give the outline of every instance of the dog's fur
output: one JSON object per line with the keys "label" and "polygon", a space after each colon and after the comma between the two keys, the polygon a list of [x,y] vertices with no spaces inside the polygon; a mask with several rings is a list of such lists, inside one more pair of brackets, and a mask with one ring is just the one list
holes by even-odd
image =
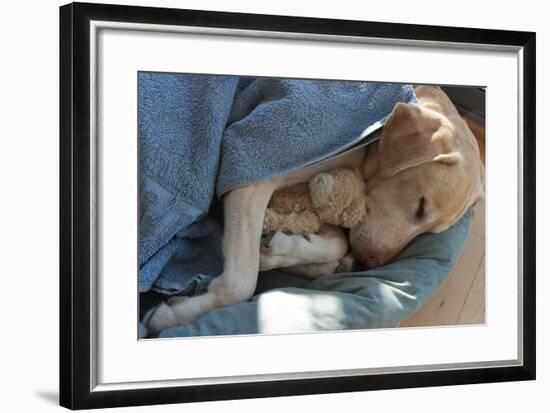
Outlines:
{"label": "dog's fur", "polygon": [[[320,173],[342,167],[361,167],[366,181],[367,214],[359,227],[350,232],[350,244],[356,258],[370,268],[386,264],[410,241],[420,233],[443,231],[459,220],[464,213],[483,193],[483,169],[476,140],[468,127],[444,92],[437,87],[421,86],[416,89],[418,104],[398,104],[384,127],[379,143],[370,147],[367,155],[361,150],[275,178],[231,191],[224,197],[225,234],[223,242],[224,258],[224,272],[211,283],[206,294],[192,297],[174,297],[159,307],[148,323],[150,331],[154,333],[168,327],[192,321],[214,308],[228,306],[248,299],[254,294],[260,263],[260,247],[264,212],[271,196],[276,189],[302,182],[307,182]],[[262,267],[293,267],[296,272],[312,277],[333,272],[340,263],[349,264],[349,256],[342,260],[334,257],[343,255],[345,237],[339,229],[326,229],[324,233],[307,236],[280,234],[270,240],[270,253],[262,256]]]}

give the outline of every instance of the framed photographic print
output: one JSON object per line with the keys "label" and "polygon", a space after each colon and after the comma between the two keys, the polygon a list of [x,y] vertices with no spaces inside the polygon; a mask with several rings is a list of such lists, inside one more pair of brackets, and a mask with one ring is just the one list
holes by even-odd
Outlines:
{"label": "framed photographic print", "polygon": [[60,404],[76,409],[535,379],[535,33],[141,7],[72,3],[60,8]]}

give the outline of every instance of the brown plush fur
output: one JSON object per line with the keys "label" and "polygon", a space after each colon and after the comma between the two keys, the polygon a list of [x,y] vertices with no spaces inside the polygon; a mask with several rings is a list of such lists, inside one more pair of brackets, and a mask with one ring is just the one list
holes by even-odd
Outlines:
{"label": "brown plush fur", "polygon": [[350,169],[342,168],[316,175],[309,183],[303,183],[280,189],[273,194],[266,211],[263,227],[263,233],[282,231],[296,234],[318,231],[322,224],[326,223],[349,228],[357,224],[363,219],[366,210],[364,190],[364,182],[359,169]]}

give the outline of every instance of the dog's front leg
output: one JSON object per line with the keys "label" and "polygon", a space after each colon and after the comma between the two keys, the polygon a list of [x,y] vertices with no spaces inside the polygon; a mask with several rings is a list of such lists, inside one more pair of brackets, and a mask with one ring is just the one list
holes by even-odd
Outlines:
{"label": "dog's front leg", "polygon": [[224,237],[223,241],[224,263],[224,272],[210,284],[206,293],[198,296],[177,298],[161,305],[152,316],[148,324],[149,330],[153,333],[157,333],[162,329],[191,322],[214,308],[227,306],[247,300],[253,295],[256,287],[259,265],[259,247],[265,210],[276,185],[272,182],[265,182],[233,190],[224,197]]}
{"label": "dog's front leg", "polygon": [[265,211],[276,185],[270,181],[231,191],[224,200],[224,238],[223,242],[224,262],[224,271],[222,275],[213,281],[209,289],[216,297],[217,306],[225,306],[246,300],[252,296],[256,287],[259,265],[259,248]]}

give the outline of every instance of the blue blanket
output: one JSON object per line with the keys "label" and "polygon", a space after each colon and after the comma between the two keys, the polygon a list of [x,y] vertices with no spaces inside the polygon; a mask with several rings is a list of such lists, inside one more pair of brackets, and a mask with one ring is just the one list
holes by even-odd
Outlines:
{"label": "blue blanket", "polygon": [[213,201],[232,189],[303,167],[335,155],[356,144],[363,136],[363,131],[384,120],[397,102],[415,102],[414,92],[409,85],[313,80],[288,80],[268,78],[243,78],[232,76],[173,74],[142,72],[138,76],[139,106],[140,173],[140,196],[139,287],[141,292],[152,290],[166,294],[197,294],[202,292],[212,278],[220,274],[223,268],[221,248],[222,224],[209,213]]}

